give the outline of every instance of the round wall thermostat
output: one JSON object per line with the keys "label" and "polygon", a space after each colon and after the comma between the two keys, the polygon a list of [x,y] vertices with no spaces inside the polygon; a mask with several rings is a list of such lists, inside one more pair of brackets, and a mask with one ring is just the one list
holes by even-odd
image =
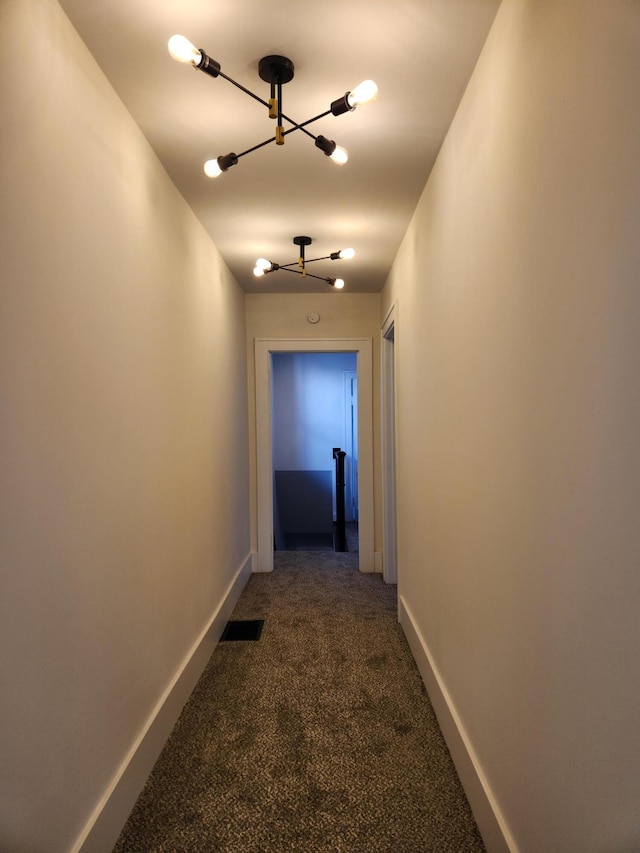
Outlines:
{"label": "round wall thermostat", "polygon": [[309,323],[314,324],[318,323],[320,318],[320,315],[316,312],[311,312],[307,315],[307,319]]}

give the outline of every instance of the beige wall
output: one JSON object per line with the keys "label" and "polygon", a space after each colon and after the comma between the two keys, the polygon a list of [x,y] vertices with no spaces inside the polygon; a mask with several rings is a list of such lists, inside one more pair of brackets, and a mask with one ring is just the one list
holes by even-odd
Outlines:
{"label": "beige wall", "polygon": [[[249,406],[251,461],[251,532],[252,550],[257,550],[256,456],[254,342],[256,338],[330,338],[369,338],[373,340],[374,391],[373,395],[374,457],[374,502],[375,552],[381,552],[382,539],[380,485],[380,400],[379,396],[380,294],[356,294],[330,292],[325,294],[247,294],[245,298],[247,338],[247,357],[249,380]],[[321,320],[316,324],[310,324],[306,318],[310,312],[318,313]]]}
{"label": "beige wall", "polygon": [[521,853],[613,853],[640,849],[640,740],[638,730],[640,699],[640,524],[640,333],[640,238],[640,3],[566,0],[505,0],[382,294],[382,316],[393,302],[398,302],[399,593],[408,606],[506,828]]}
{"label": "beige wall", "polygon": [[0,376],[2,409],[0,657],[1,706],[0,797],[0,849],[53,853],[70,849],[185,658],[220,603],[228,585],[249,554],[247,401],[243,294],[56,3],[49,0],[4,0],[0,7],[0,91],[2,107]]}

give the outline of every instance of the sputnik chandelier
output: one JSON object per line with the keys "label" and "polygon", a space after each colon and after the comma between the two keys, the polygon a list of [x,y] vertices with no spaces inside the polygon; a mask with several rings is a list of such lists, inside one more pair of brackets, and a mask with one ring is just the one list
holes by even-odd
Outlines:
{"label": "sputnik chandelier", "polygon": [[278,264],[261,257],[257,260],[253,271],[255,276],[259,277],[278,270],[288,271],[305,277],[309,276],[326,282],[337,289],[341,289],[345,286],[343,279],[339,278],[324,277],[308,273],[306,268],[307,264],[318,261],[327,260],[352,259],[355,254],[354,249],[350,248],[334,252],[326,256],[310,259],[305,259],[305,247],[312,244],[312,238],[307,236],[294,236],[293,244],[299,247],[299,260],[286,264]]}
{"label": "sputnik chandelier", "polygon": [[[270,84],[270,97],[267,102],[222,72],[220,63],[208,56],[205,51],[197,48],[183,35],[173,35],[168,42],[169,53],[176,60],[191,65],[213,77],[222,77],[267,108],[269,117],[277,120],[276,132],[274,136],[238,154],[232,152],[207,161],[203,168],[208,177],[217,177],[239,162],[240,158],[275,141],[276,145],[283,145],[288,134],[299,130],[315,140],[315,145],[336,163],[343,164],[348,161],[348,153],[344,148],[322,135],[316,136],[306,129],[308,125],[331,114],[335,116],[354,111],[357,106],[373,100],[377,97],[378,89],[373,81],[367,80],[331,103],[330,108],[324,112],[301,123],[296,122],[284,113],[282,107],[282,86],[294,78],[294,64],[290,59],[277,55],[264,56],[260,61],[258,69],[260,78]],[[283,121],[292,126],[285,131]]]}

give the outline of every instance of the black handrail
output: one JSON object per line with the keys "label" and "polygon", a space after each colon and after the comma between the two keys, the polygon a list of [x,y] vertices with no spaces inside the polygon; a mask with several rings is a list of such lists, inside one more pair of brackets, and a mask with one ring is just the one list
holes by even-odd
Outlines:
{"label": "black handrail", "polygon": [[344,463],[346,452],[338,448],[333,448],[333,457],[336,461],[336,523],[334,543],[334,550],[338,552],[343,552],[347,551],[346,542],[345,515],[345,486]]}

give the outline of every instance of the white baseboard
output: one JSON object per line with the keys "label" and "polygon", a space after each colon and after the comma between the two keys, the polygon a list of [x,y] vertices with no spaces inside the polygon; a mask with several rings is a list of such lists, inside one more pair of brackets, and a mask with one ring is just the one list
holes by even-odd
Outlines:
{"label": "white baseboard", "polygon": [[518,849],[509,831],[476,756],[473,748],[424,639],[403,597],[399,595],[399,619],[431,701],[441,729],[485,844],[489,853],[518,853]]}
{"label": "white baseboard", "polygon": [[208,624],[193,645],[151,714],[141,734],[120,766],[113,780],[72,848],[71,853],[110,853],[171,731],[217,644],[225,626],[251,573],[253,560],[250,554],[236,573]]}
{"label": "white baseboard", "polygon": [[374,572],[378,574],[383,574],[383,553],[379,551],[374,551]]}

